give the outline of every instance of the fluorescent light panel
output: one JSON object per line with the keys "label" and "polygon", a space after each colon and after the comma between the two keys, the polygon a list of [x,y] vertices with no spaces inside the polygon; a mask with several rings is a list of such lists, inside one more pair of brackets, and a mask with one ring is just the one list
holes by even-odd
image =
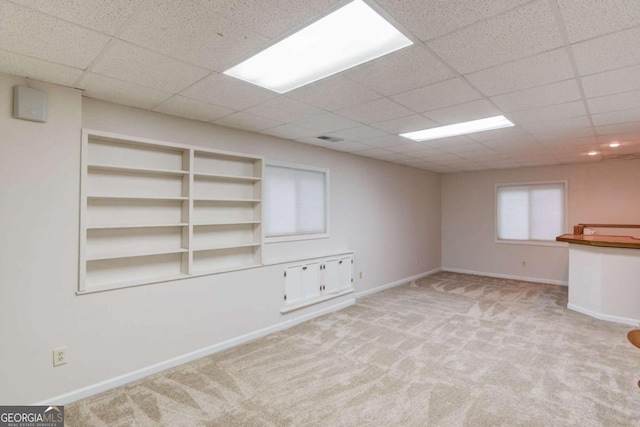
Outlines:
{"label": "fluorescent light panel", "polygon": [[355,0],[239,64],[225,71],[226,74],[271,90],[281,94],[413,44],[410,40],[361,0]]}
{"label": "fluorescent light panel", "polygon": [[425,141],[461,135],[514,126],[515,125],[503,116],[500,115],[492,117],[460,123],[456,124],[400,134],[400,136],[417,141]]}

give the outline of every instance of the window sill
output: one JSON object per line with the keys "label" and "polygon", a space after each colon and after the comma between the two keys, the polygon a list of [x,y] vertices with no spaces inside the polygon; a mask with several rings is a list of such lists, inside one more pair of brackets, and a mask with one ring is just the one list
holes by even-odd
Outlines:
{"label": "window sill", "polygon": [[519,241],[521,240],[500,240],[496,239],[493,243],[502,244],[512,244],[519,245],[538,246],[561,247],[566,247],[568,246],[565,242],[549,241],[545,241],[525,240]]}
{"label": "window sill", "polygon": [[282,243],[286,242],[307,240],[322,239],[327,239],[330,237],[328,233],[321,233],[319,234],[303,234],[284,236],[279,236],[265,237],[264,242],[265,244],[278,243]]}

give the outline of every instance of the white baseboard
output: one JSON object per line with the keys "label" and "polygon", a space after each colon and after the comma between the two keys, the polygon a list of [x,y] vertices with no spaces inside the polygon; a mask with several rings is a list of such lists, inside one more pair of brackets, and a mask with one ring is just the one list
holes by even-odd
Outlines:
{"label": "white baseboard", "polygon": [[468,270],[443,267],[442,271],[483,276],[516,280],[539,283],[547,284],[551,284],[564,286],[568,286],[568,282],[564,281],[549,279],[545,279],[523,276],[510,275],[495,273]]}
{"label": "white baseboard", "polygon": [[271,326],[198,350],[113,378],[36,403],[33,405],[62,405],[103,392],[162,371],[209,355],[265,336],[283,330],[312,319],[350,306],[355,303],[355,297],[299,317],[281,322]]}
{"label": "white baseboard", "polygon": [[568,302],[567,308],[572,310],[589,316],[597,319],[638,327],[640,324],[640,319],[634,319],[615,316],[604,314],[597,312],[569,303]]}
{"label": "white baseboard", "polygon": [[358,299],[371,294],[375,293],[394,287],[434,274],[440,272],[442,268],[437,268],[427,272],[399,280],[383,285],[370,289],[358,292],[354,294],[355,298]]}

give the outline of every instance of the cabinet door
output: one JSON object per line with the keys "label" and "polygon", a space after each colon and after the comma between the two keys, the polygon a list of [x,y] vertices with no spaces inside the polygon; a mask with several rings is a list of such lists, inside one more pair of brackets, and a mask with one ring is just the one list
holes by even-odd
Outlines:
{"label": "cabinet door", "polygon": [[339,259],[334,258],[332,259],[326,259],[324,263],[323,276],[324,293],[329,294],[338,292],[340,288],[339,283],[339,272],[338,267],[339,263]]}
{"label": "cabinet door", "polygon": [[320,262],[313,262],[312,263],[308,263],[302,266],[302,285],[303,299],[312,299],[318,297],[320,294]]}
{"label": "cabinet door", "polygon": [[296,303],[302,301],[303,294],[302,291],[302,265],[297,265],[295,266],[290,266],[286,267],[285,274],[285,302],[287,305]]}
{"label": "cabinet door", "polygon": [[338,284],[339,290],[343,290],[352,287],[352,256],[346,256],[344,257],[340,257],[338,261]]}

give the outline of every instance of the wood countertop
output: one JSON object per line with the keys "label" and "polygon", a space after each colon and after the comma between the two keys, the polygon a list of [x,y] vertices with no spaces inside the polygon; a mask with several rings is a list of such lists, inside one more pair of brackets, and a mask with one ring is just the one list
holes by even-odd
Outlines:
{"label": "wood countertop", "polygon": [[640,249],[640,239],[629,236],[592,235],[583,235],[565,234],[560,236],[556,237],[556,241],[565,242],[576,244],[593,246],[608,247],[623,248]]}

